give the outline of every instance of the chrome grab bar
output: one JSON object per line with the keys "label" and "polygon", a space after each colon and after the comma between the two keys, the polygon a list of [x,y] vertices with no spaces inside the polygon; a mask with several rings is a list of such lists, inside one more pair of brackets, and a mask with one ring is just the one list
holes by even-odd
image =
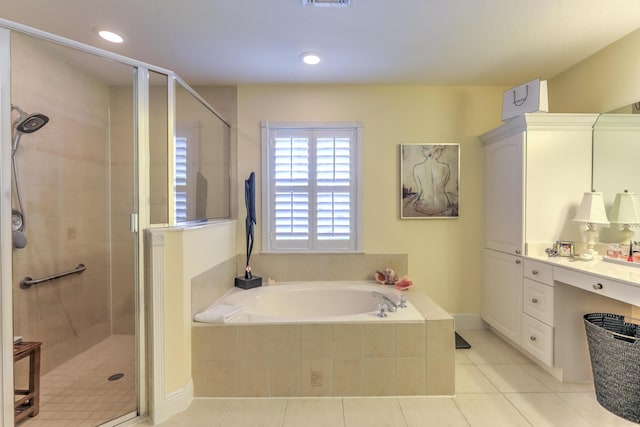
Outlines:
{"label": "chrome grab bar", "polygon": [[63,277],[73,274],[77,274],[81,273],[86,270],[86,266],[83,263],[79,264],[72,270],[55,274],[45,277],[38,279],[33,279],[30,277],[24,277],[19,283],[20,288],[27,289],[34,285],[42,283],[48,281]]}

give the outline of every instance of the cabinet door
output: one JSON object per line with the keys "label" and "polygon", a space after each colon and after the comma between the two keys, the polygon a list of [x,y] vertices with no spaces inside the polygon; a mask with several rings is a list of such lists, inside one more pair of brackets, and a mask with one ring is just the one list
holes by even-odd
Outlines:
{"label": "cabinet door", "polygon": [[483,293],[482,318],[493,327],[515,343],[520,345],[522,312],[523,263],[520,257],[502,253],[497,251],[486,249],[485,254],[485,271]]}
{"label": "cabinet door", "polygon": [[526,203],[525,216],[526,220],[525,233],[527,243],[548,247],[556,240],[580,241],[583,237],[581,227],[572,222],[576,209],[580,205],[584,192],[590,191],[591,181],[592,135],[590,129],[582,130],[562,129],[550,130],[546,129],[537,131],[527,131],[526,150]]}
{"label": "cabinet door", "polygon": [[518,255],[522,254],[524,243],[524,219],[523,215],[524,197],[524,164],[523,133],[518,133],[498,141],[485,145],[485,180],[485,204],[486,208],[485,247],[507,253]]}

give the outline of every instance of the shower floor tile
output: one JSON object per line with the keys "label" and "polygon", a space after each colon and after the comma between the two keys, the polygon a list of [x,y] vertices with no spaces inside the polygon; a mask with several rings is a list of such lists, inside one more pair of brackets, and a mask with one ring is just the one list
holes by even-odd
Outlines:
{"label": "shower floor tile", "polygon": [[[40,388],[40,412],[35,418],[28,417],[16,425],[20,427],[63,426],[89,427],[102,424],[128,413],[136,411],[137,405],[135,371],[135,337],[131,335],[113,335],[42,376]],[[125,374],[122,378],[112,381],[107,379],[114,374]]]}

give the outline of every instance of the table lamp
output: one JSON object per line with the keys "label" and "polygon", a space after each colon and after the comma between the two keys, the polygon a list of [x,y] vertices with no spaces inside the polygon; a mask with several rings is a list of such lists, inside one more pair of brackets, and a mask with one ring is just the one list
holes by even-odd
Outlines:
{"label": "table lamp", "polygon": [[640,208],[638,200],[635,193],[624,190],[624,193],[617,193],[610,214],[611,219],[610,222],[614,224],[622,224],[623,226],[621,231],[623,238],[622,245],[628,245],[635,233],[628,227],[632,226],[636,226],[640,224]]}
{"label": "table lamp", "polygon": [[587,241],[587,252],[592,255],[597,255],[597,253],[594,249],[598,233],[594,226],[597,224],[609,225],[609,221],[607,217],[604,204],[603,193],[594,191],[590,192],[585,192],[581,204],[573,221],[576,222],[586,224],[588,227],[585,233]]}

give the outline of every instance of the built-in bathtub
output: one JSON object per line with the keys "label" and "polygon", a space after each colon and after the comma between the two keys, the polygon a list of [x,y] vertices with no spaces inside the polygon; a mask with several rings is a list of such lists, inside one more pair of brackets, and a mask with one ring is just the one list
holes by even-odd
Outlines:
{"label": "built-in bathtub", "polygon": [[[245,324],[250,323],[268,324],[279,323],[319,323],[342,322],[424,322],[424,318],[416,309],[411,302],[407,301],[404,307],[395,308],[406,295],[390,286],[361,282],[297,282],[260,287],[247,290],[236,288],[232,289],[211,308],[227,307],[235,314],[223,323]],[[385,311],[385,317],[379,316],[381,306]]]}
{"label": "built-in bathtub", "polygon": [[383,318],[376,316],[382,298],[372,296],[372,291],[381,292],[396,304],[401,293],[391,287],[369,283],[306,282],[297,284],[284,284],[246,290],[232,289],[217,303],[229,306],[242,306],[243,310],[225,323],[192,323],[192,373],[195,395],[201,397],[338,396],[435,395],[452,395],[454,391],[454,327],[452,317],[425,295],[414,289],[405,292],[409,305]]}

